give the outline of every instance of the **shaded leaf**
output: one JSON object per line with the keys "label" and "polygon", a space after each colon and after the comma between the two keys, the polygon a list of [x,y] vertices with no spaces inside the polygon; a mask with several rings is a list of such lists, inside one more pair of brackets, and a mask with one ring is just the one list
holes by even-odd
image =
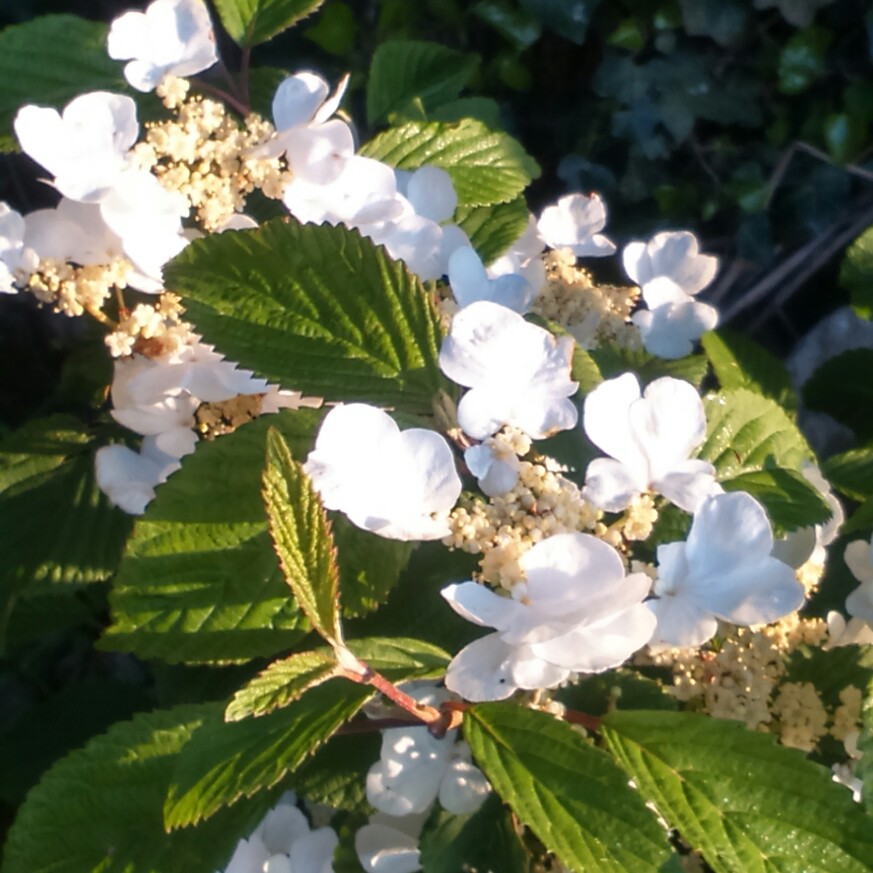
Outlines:
{"label": "shaded leaf", "polygon": [[716,873],[747,873],[751,871],[832,869],[847,873],[868,873],[873,855],[873,831],[867,818],[844,789],[832,782],[830,771],[805,759],[799,751],[778,746],[773,736],[747,730],[742,723],[689,713],[649,712],[612,712],[602,721],[602,733],[610,751],[635,782],[642,796],[652,802],[671,827],[677,828],[685,841],[699,850]]}
{"label": "shaded leaf", "polygon": [[399,169],[412,170],[427,164],[443,168],[451,177],[461,206],[483,206],[515,200],[532,180],[540,175],[539,167],[518,142],[507,134],[491,131],[480,122],[472,119],[465,119],[456,123],[412,122],[386,130],[361,147],[360,154],[379,160]]}
{"label": "shaded leaf", "polygon": [[564,685],[553,696],[568,708],[598,716],[614,709],[660,709],[675,710],[679,707],[676,698],[670,695],[660,683],[628,669],[618,668],[601,673],[581,676],[574,684]]}
{"label": "shaded leaf", "polygon": [[852,450],[827,458],[822,464],[822,472],[831,485],[844,494],[857,500],[864,500],[873,496],[873,444],[864,447]]}
{"label": "shaded leaf", "polygon": [[274,655],[293,646],[304,634],[307,624],[283,581],[267,530],[260,489],[267,428],[277,427],[300,455],[307,451],[321,414],[309,409],[264,416],[216,440],[199,444],[195,453],[182,459],[182,467],[160,488],[130,537],[110,598],[113,621],[102,641],[103,647],[131,651],[144,658],[160,658],[167,661],[224,662]]}
{"label": "shaded leaf", "polygon": [[303,225],[289,219],[271,221],[258,229],[216,235],[195,241],[165,268],[166,285],[182,295],[189,320],[227,355],[277,383],[331,400],[359,401],[398,406],[406,412],[430,412],[431,397],[443,382],[436,359],[443,329],[417,278],[358,233],[343,227]]}
{"label": "shaded leaf", "polygon": [[495,260],[516,242],[527,227],[529,212],[523,196],[511,201],[490,206],[469,207],[460,206],[453,219],[469,237],[472,245],[486,265]]}
{"label": "shaded leaf", "polygon": [[873,227],[869,227],[857,238],[848,249],[840,269],[839,280],[841,286],[849,291],[851,304],[857,314],[868,319],[873,318]]}
{"label": "shaded leaf", "polygon": [[858,348],[844,352],[824,362],[803,386],[803,402],[811,409],[826,413],[852,429],[861,440],[873,440],[873,382],[867,377],[873,370],[873,349]]}
{"label": "shaded leaf", "polygon": [[171,781],[176,760],[194,732],[217,711],[211,704],[151,712],[118,724],[56,764],[29,795],[8,835],[3,873],[188,873],[192,870],[223,870],[239,838],[254,828],[274,798],[266,794],[254,804],[244,804],[220,814],[203,826],[166,835],[160,810]]}
{"label": "shaded leaf", "polygon": [[456,98],[474,73],[478,63],[478,58],[432,42],[394,40],[381,43],[373,53],[367,85],[366,100],[367,122],[371,127],[393,112],[400,112],[415,98],[419,99],[426,113]]}
{"label": "shaded leaf", "polygon": [[578,873],[597,870],[606,873],[634,873],[638,871],[656,871],[669,854],[665,832],[644,805],[641,796],[628,785],[626,777],[605,754],[588,743],[584,737],[569,726],[544,713],[528,710],[509,704],[485,704],[472,707],[464,715],[464,734],[476,760],[496,791],[536,836],[567,868]]}

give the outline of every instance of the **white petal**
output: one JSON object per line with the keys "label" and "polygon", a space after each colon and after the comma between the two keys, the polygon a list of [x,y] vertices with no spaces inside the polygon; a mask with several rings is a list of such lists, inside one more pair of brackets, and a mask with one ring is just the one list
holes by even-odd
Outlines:
{"label": "white petal", "polygon": [[414,172],[409,179],[406,194],[417,214],[438,223],[449,220],[454,214],[457,204],[457,196],[450,176],[445,170],[432,166],[424,166]]}
{"label": "white petal", "polygon": [[513,599],[500,596],[485,586],[471,581],[458,584],[452,584],[441,590],[441,594],[456,612],[467,620],[479,625],[501,629],[508,627],[524,607]]}
{"label": "white petal", "polygon": [[369,824],[360,828],[355,835],[355,848],[359,861],[368,873],[415,873],[420,870],[418,843],[417,839],[408,835],[397,829],[380,824]]}
{"label": "white petal", "polygon": [[340,841],[336,833],[331,827],[321,827],[295,841],[289,854],[290,870],[294,873],[331,873],[333,854]]}
{"label": "white petal", "polygon": [[649,311],[644,310],[634,313],[631,320],[639,328],[645,349],[651,354],[668,359],[677,359],[689,354],[693,349],[693,344],[704,332],[714,329],[718,322],[718,313],[713,307],[700,303],[689,298],[685,301],[665,304]]}
{"label": "white petal", "polygon": [[650,645],[657,646],[696,647],[711,639],[717,631],[718,623],[711,613],[682,597],[667,596],[654,600],[647,601],[646,605],[657,619],[657,626]]}
{"label": "white petal", "polygon": [[383,760],[372,766],[366,777],[366,791],[368,802],[377,809],[390,815],[401,816],[426,810],[437,796],[441,779],[445,771],[445,761],[431,762],[417,767],[398,769]]}
{"label": "white petal", "polygon": [[846,609],[850,616],[856,619],[861,619],[868,622],[873,622],[873,580],[863,583],[857,588],[849,594],[846,600]]}
{"label": "white petal", "polygon": [[269,812],[262,821],[255,832],[261,839],[267,850],[272,854],[284,853],[288,854],[293,843],[309,833],[310,829],[305,816],[296,806],[282,802]]}
{"label": "white petal", "polygon": [[272,101],[272,113],[276,129],[280,132],[312,121],[318,109],[326,99],[329,92],[328,83],[320,76],[307,70],[286,78],[279,86]]}
{"label": "white petal", "polygon": [[318,126],[293,128],[285,135],[280,137],[280,142],[285,149],[295,178],[319,185],[325,185],[337,179],[354,153],[354,142],[351,129],[347,123],[337,119]]}
{"label": "white petal", "polygon": [[659,478],[654,478],[651,484],[654,490],[661,494],[678,507],[692,514],[696,513],[705,499],[723,492],[722,487],[714,480],[714,467],[706,461],[692,459],[676,463],[670,471]]}
{"label": "white petal", "polygon": [[870,542],[856,540],[849,543],[844,552],[844,560],[852,573],[858,581],[863,583],[873,579],[873,539]]}
{"label": "white petal", "polygon": [[648,484],[646,477],[640,476],[620,462],[612,459],[599,458],[590,462],[586,471],[586,478],[582,494],[584,499],[603,510],[616,513],[626,508],[634,497],[647,490]]}
{"label": "white petal", "polygon": [[641,398],[640,389],[636,376],[632,373],[626,373],[619,377],[604,381],[586,396],[583,411],[583,426],[586,434],[596,446],[626,467],[629,480],[648,483],[648,463],[642,448],[637,441],[629,425],[630,411],[633,404]]}
{"label": "white petal", "polygon": [[438,796],[441,807],[456,815],[467,815],[479,809],[491,790],[490,784],[481,771],[468,761],[454,759],[449,766],[441,782]]}
{"label": "white petal", "polygon": [[518,686],[513,682],[512,672],[513,664],[512,657],[514,649],[501,640],[497,633],[476,640],[465,647],[454,657],[448,668],[445,679],[446,688],[469,701],[476,702],[506,699],[512,695]]}

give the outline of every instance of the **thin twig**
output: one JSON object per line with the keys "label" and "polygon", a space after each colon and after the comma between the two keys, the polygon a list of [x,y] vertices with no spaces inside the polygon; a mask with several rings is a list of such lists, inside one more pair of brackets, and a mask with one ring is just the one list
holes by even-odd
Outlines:
{"label": "thin twig", "polygon": [[191,80],[195,88],[218,98],[224,102],[241,116],[244,117],[249,114],[249,108],[244,102],[228,92],[209,83],[197,78],[192,78]]}

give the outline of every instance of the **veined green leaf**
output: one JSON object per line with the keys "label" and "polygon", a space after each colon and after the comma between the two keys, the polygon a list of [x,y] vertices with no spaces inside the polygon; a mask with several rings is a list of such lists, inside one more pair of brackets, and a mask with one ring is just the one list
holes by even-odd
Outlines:
{"label": "veined green leaf", "polygon": [[490,206],[482,206],[476,207],[462,206],[457,209],[454,220],[468,236],[473,246],[485,264],[489,264],[501,255],[520,237],[527,227],[529,212],[524,197],[519,197],[514,200]]}
{"label": "veined green leaf", "polygon": [[852,307],[860,317],[869,319],[873,318],[873,226],[865,230],[852,244],[847,251],[840,270],[839,281],[841,286],[849,291]]}
{"label": "veined green leaf", "polygon": [[399,169],[415,169],[426,164],[441,167],[451,176],[460,205],[469,207],[505,203],[516,199],[530,182],[541,174],[539,167],[518,142],[507,134],[491,131],[480,122],[472,119],[466,119],[456,123],[411,122],[386,130],[361,147],[362,155],[380,160]]}
{"label": "veined green leaf", "polygon": [[258,718],[232,722],[222,721],[220,713],[199,728],[179,756],[164,806],[164,825],[168,829],[184,828],[214,816],[222,809],[270,788],[299,765],[353,716],[372,693],[370,688],[337,679],[310,689],[302,696],[285,707]]}
{"label": "veined green leaf", "polygon": [[571,727],[546,714],[507,704],[486,704],[474,706],[464,714],[464,734],[476,761],[500,796],[564,866],[576,873],[653,873],[670,855],[665,832],[646,808],[640,795],[628,785],[627,778],[611,760]]}
{"label": "veined green leaf", "polygon": [[254,46],[267,41],[311,14],[321,6],[324,0],[213,0],[223,25],[232,38],[241,46]]}
{"label": "veined green leaf", "polygon": [[829,457],[822,464],[822,471],[828,481],[839,491],[854,499],[862,501],[873,496],[873,444]]}
{"label": "veined green leaf", "polygon": [[852,429],[861,441],[873,439],[873,387],[867,375],[873,371],[873,349],[857,348],[842,353],[824,362],[803,385],[803,398],[806,405],[811,409],[829,414],[838,421]]}
{"label": "veined green leaf", "polygon": [[772,523],[776,536],[805,527],[826,522],[831,516],[831,509],[820,492],[798,472],[783,468],[766,468],[759,470],[747,471],[722,483],[726,491],[745,491],[763,504]]}
{"label": "veined green leaf", "polygon": [[113,620],[101,643],[106,647],[131,651],[145,658],[158,658],[172,662],[227,662],[274,655],[293,646],[306,631],[306,622],[283,581],[269,537],[260,491],[267,428],[275,426],[301,455],[308,450],[321,413],[301,409],[263,417],[211,442],[201,443],[193,454],[183,459],[182,468],[163,485],[135,527],[119,569],[110,598]]}
{"label": "veined green leaf", "polygon": [[61,109],[70,100],[86,91],[103,89],[116,92],[129,90],[122,74],[122,65],[107,56],[106,47],[108,28],[105,24],[70,15],[49,15],[5,28],[0,35],[0,151],[12,151],[18,146],[13,130],[13,120],[19,109],[27,103]]}
{"label": "veined green leaf", "polygon": [[873,681],[867,686],[862,709],[862,728],[858,742],[858,749],[862,755],[861,760],[858,765],[858,775],[862,782],[862,801],[869,814],[873,815]]}
{"label": "veined green leaf", "polygon": [[255,802],[224,811],[202,826],[166,835],[160,811],[180,752],[198,728],[221,710],[213,705],[179,707],[136,716],[132,721],[120,723],[54,765],[27,797],[11,830],[5,849],[4,873],[188,873],[192,870],[223,870],[239,839],[255,827],[273,799],[267,792]]}
{"label": "veined green leaf", "polygon": [[271,538],[286,582],[313,629],[332,646],[342,643],[342,632],[339,616],[339,580],[334,547],[329,525],[321,501],[299,463],[294,460],[286,442],[278,431],[271,428],[267,434],[266,464],[262,478],[262,491]]}
{"label": "veined green leaf", "polygon": [[706,332],[701,338],[701,344],[711,364],[722,389],[746,388],[774,399],[784,407],[793,408],[796,403],[788,372],[781,361],[757,343],[741,334],[727,329]]}
{"label": "veined green leaf", "polygon": [[602,722],[602,733],[610,751],[634,781],[641,795],[653,804],[671,827],[677,828],[683,839],[699,851],[716,873],[805,873],[838,870],[842,873],[870,873],[873,856],[873,831],[869,820],[844,788],[833,783],[830,771],[805,759],[799,751],[778,746],[772,736],[748,730],[741,723],[688,713],[629,711],[609,713]]}
{"label": "veined green leaf", "polygon": [[798,470],[805,459],[811,459],[814,455],[794,423],[776,401],[744,388],[739,388],[708,396],[703,400],[708,426],[707,437],[699,452],[699,457],[714,464],[718,481],[728,480],[748,471],[762,470],[765,466]]}
{"label": "veined green leaf", "polygon": [[396,406],[409,413],[430,413],[432,395],[444,384],[437,361],[442,330],[434,308],[416,277],[355,231],[343,227],[319,226],[278,219],[253,230],[214,235],[194,242],[165,268],[166,285],[182,295],[188,316],[202,334],[232,358],[279,384],[330,400],[359,401]]}
{"label": "veined green leaf", "polygon": [[475,72],[478,58],[432,42],[397,40],[381,43],[373,54],[367,86],[366,100],[368,125],[373,126],[393,112],[403,111],[412,99],[419,98],[426,113],[456,98]]}
{"label": "veined green leaf", "polygon": [[[251,716],[260,716],[287,705],[299,697],[309,688],[326,681],[335,675],[336,661],[330,649],[324,647],[312,651],[295,654],[273,663],[237,692],[225,711],[225,720],[234,721]],[[451,656],[438,647],[420,640],[402,638],[382,638],[374,637],[348,641],[347,645],[356,656],[392,681],[436,678],[443,675]]]}

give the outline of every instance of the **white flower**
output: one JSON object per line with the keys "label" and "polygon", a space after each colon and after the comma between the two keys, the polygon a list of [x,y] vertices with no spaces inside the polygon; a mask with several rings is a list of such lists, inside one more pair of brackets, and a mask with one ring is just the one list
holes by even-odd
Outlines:
{"label": "white flower", "polygon": [[[645,350],[653,355],[667,359],[678,359],[691,353],[695,343],[704,332],[714,329],[718,323],[718,312],[714,307],[697,301],[678,289],[670,279],[656,278],[648,286],[649,309],[636,311],[631,317],[631,321],[638,327]],[[659,300],[657,305],[650,301]]]}
{"label": "white flower", "polygon": [[393,816],[402,816],[426,811],[438,796],[441,807],[454,814],[463,815],[477,810],[490,791],[490,786],[480,770],[471,763],[470,750],[466,743],[456,740],[456,731],[449,731],[445,737],[438,739],[432,736],[426,727],[388,728],[383,733],[380,760],[370,768],[366,780],[367,799],[376,809]]}
{"label": "white flower", "polygon": [[577,193],[564,196],[558,200],[557,204],[547,207],[542,213],[537,225],[540,236],[553,249],[570,248],[577,257],[599,257],[612,255],[617,247],[606,237],[600,233],[606,222],[606,207],[600,196],[595,193],[587,195]]}
{"label": "white flower", "polygon": [[311,830],[305,816],[294,804],[294,796],[286,793],[275,808],[271,810],[249,838],[240,841],[224,873],[332,873],[333,854],[339,842],[336,832],[331,827],[323,827]]}
{"label": "white flower", "polygon": [[847,545],[844,554],[845,561],[853,575],[861,584],[846,599],[846,610],[851,616],[873,623],[873,537],[870,541],[856,540]]}
{"label": "white flower", "polygon": [[477,479],[480,488],[484,494],[490,497],[500,496],[511,490],[517,482],[519,477],[520,463],[517,455],[512,452],[497,454],[492,447],[486,444],[479,444],[466,449],[464,453],[464,460],[469,470]]}
{"label": "white flower", "polygon": [[508,272],[491,279],[480,258],[471,246],[455,249],[448,260],[448,276],[454,297],[461,309],[477,301],[492,301],[522,315],[529,309],[534,297],[534,289],[524,276],[515,272]]}
{"label": "white flower", "polygon": [[472,701],[506,699],[518,688],[529,689],[553,687],[574,672],[594,673],[616,667],[650,639],[656,623],[643,601],[650,589],[650,579],[642,572],[626,577],[621,558],[612,547],[590,535],[579,533],[557,534],[535,545],[519,559],[527,581],[514,585],[511,597],[502,597],[474,581],[449,586],[441,592],[454,610],[476,624],[496,628],[497,632],[472,642],[453,658],[446,676],[446,687]]}
{"label": "white flower", "polygon": [[611,457],[593,460],[588,466],[583,494],[590,502],[607,511],[621,511],[638,494],[649,491],[659,493],[681,508],[693,513],[704,498],[721,489],[716,485],[712,464],[688,458],[706,437],[706,421],[701,398],[689,383],[667,376],[651,382],[642,397],[635,374],[627,373],[617,378],[604,381],[586,397],[583,415],[584,429],[590,440]]}
{"label": "white flower", "polygon": [[574,427],[579,416],[576,407],[568,398],[576,392],[578,384],[569,379],[573,340],[567,336],[556,339],[545,330],[527,322],[518,314],[493,302],[481,301],[469,305],[454,317],[449,335],[443,341],[439,358],[441,370],[453,381],[470,389],[461,400],[458,407],[458,421],[465,433],[477,439],[485,439],[507,424],[513,425],[535,439],[545,438],[552,433]]}
{"label": "white flower", "polygon": [[367,873],[415,873],[421,869],[418,839],[427,814],[416,814],[399,817],[388,816],[383,813],[377,813],[369,818],[369,823],[360,828],[355,836],[355,848],[359,861]]}
{"label": "white flower", "polygon": [[718,261],[716,257],[699,254],[699,244],[695,235],[688,231],[660,232],[646,243],[639,241],[630,242],[623,250],[622,257],[624,268],[628,276],[641,287],[645,299],[649,306],[656,306],[663,302],[660,298],[649,299],[650,290],[657,279],[667,279],[680,291],[686,295],[695,295],[711,283],[717,271]]}
{"label": "white flower", "polygon": [[37,254],[26,241],[27,224],[24,218],[4,202],[0,204],[0,293],[16,293],[15,280],[23,280],[36,269],[39,259]]}
{"label": "white flower", "polygon": [[123,444],[104,446],[97,450],[95,457],[96,480],[99,488],[105,493],[112,503],[128,514],[136,515],[144,513],[147,504],[155,497],[155,488],[167,479],[170,474],[180,467],[178,459],[159,450],[154,437],[145,437],[139,454]]}
{"label": "white flower", "polygon": [[115,19],[110,28],[107,45],[108,55],[115,60],[131,60],[124,68],[125,79],[136,89],[143,92],[152,91],[165,75],[188,77],[209,68],[218,60],[214,36],[207,8],[203,0],[156,0],[143,12],[130,11]]}
{"label": "white flower", "polygon": [[798,609],[804,603],[804,591],[790,567],[772,557],[772,530],[764,509],[754,498],[742,491],[711,496],[702,504],[694,518],[687,541],[658,546],[658,575],[653,591],[659,598],[646,603],[659,620],[653,643],[684,647],[701,645],[716,633],[718,619],[745,626],[772,622]]}
{"label": "white flower", "polygon": [[107,196],[115,183],[117,175],[127,166],[127,153],[136,140],[139,132],[134,101],[128,97],[100,91],[83,94],[71,101],[60,114],[54,109],[28,105],[19,110],[13,125],[23,151],[54,175],[54,185],[64,195],[74,200],[96,202]]}
{"label": "white flower", "polygon": [[833,610],[827,613],[826,619],[828,630],[828,642],[823,648],[828,649],[851,645],[873,645],[873,628],[868,622],[856,617],[850,618],[848,622],[840,612]]}
{"label": "white flower", "polygon": [[327,508],[343,511],[355,525],[388,538],[403,540],[425,540],[441,538],[449,533],[447,518],[461,492],[461,482],[457,474],[451,449],[443,437],[433,431],[415,428],[401,432],[396,423],[383,411],[365,404],[355,403],[333,408],[324,419],[314,447],[303,467]]}

